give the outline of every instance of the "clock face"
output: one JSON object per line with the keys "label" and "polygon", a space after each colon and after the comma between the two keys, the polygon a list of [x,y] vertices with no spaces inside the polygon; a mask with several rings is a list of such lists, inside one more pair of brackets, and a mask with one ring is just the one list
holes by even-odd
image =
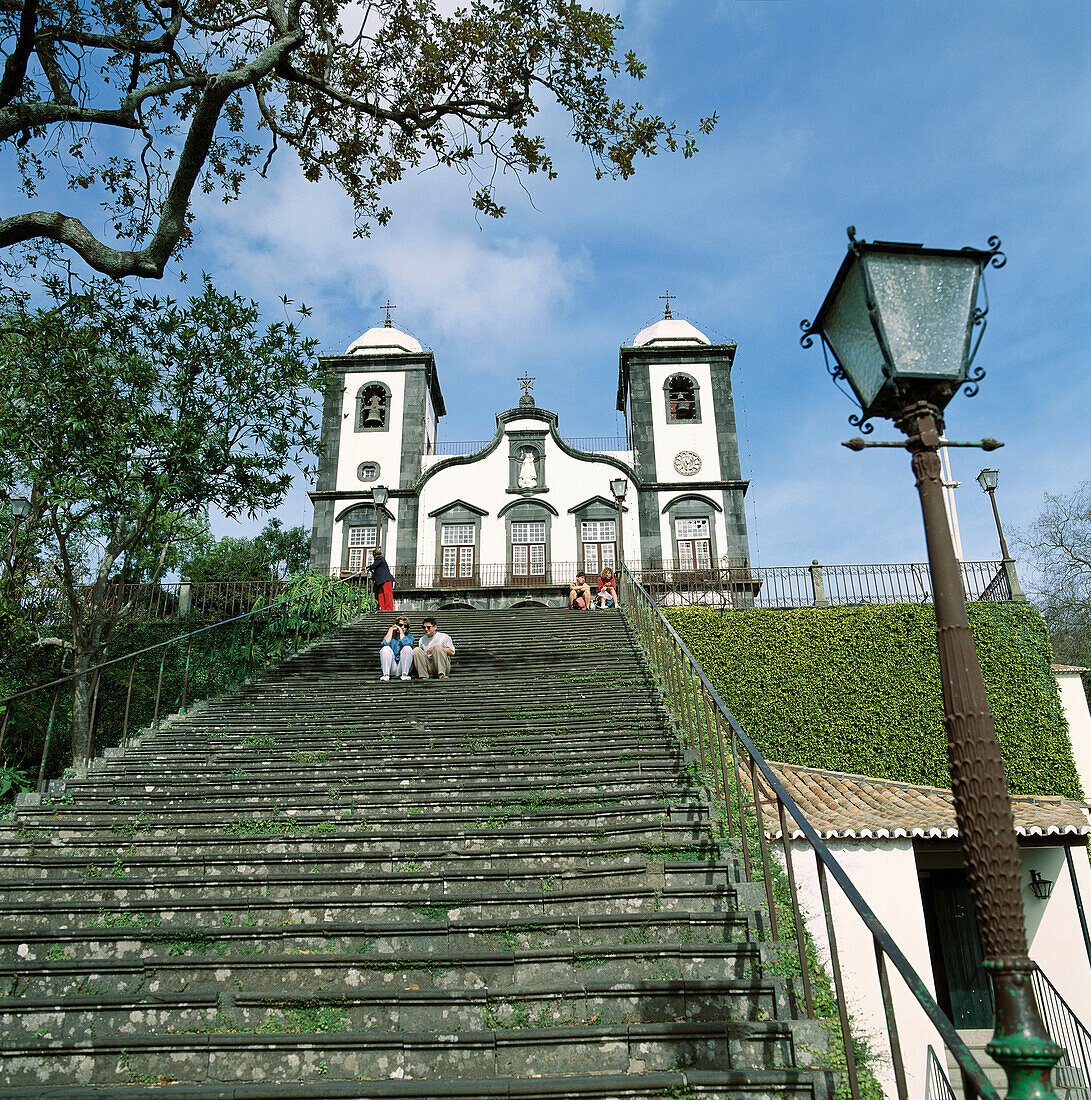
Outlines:
{"label": "clock face", "polygon": [[674,467],[679,474],[690,476],[697,474],[700,469],[702,464],[701,459],[695,452],[685,450],[679,452],[674,459]]}

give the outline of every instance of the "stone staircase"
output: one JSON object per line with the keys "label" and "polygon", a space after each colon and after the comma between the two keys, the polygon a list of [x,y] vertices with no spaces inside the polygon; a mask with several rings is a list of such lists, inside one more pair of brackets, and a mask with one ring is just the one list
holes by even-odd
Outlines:
{"label": "stone staircase", "polygon": [[4,873],[0,885],[0,1094],[9,1097],[535,1097],[818,1100],[830,1096],[833,1078],[821,1065],[829,1038],[818,1025],[797,1017],[794,988],[772,974],[777,955],[763,940],[760,887],[745,884],[735,859],[711,835],[708,795],[696,784],[620,614],[536,610],[438,613],[459,649],[450,681],[378,682],[377,644],[389,617],[362,619],[231,694],[198,707],[51,788],[42,804],[27,795],[0,833]]}

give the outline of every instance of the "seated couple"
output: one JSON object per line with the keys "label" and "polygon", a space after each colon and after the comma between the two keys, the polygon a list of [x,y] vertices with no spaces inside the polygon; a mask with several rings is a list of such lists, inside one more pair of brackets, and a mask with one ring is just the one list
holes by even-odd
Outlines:
{"label": "seated couple", "polygon": [[597,579],[597,593],[593,596],[584,572],[578,573],[575,583],[570,587],[570,599],[569,608],[583,610],[595,607],[599,609],[618,607],[616,578],[611,567],[605,566]]}
{"label": "seated couple", "polygon": [[425,679],[435,676],[441,679],[448,679],[452,658],[455,652],[455,646],[450,636],[437,630],[436,620],[429,616],[424,619],[422,625],[424,636],[419,645],[411,632],[408,618],[399,615],[386,633],[380,647],[381,681],[389,681],[394,670],[398,670],[402,681],[410,680],[410,667],[416,668],[419,677]]}

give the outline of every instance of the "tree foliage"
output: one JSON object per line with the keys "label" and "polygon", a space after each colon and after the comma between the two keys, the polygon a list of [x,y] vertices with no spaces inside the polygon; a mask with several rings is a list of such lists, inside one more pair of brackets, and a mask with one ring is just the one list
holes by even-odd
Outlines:
{"label": "tree foliage", "polygon": [[[39,639],[71,647],[76,673],[90,666],[128,611],[126,582],[141,578],[155,583],[178,552],[179,542],[206,534],[205,510],[213,504],[231,517],[276,508],[291,482],[286,467],[319,447],[311,392],[322,383],[313,364],[313,345],[290,320],[262,326],[257,304],[218,292],[206,277],[202,291],[187,302],[131,296],[120,285],[96,285],[52,311],[19,311],[0,318],[0,488],[17,488],[32,501],[22,532],[29,547],[48,545],[72,629],[71,639]],[[75,751],[82,750],[79,725],[86,722],[86,695],[77,686]],[[5,598],[18,603],[17,570]]]}
{"label": "tree foliage", "polygon": [[[615,56],[619,19],[566,0],[474,0],[447,16],[436,10],[435,0],[374,0],[360,4],[322,0],[245,4],[225,0],[5,0],[0,6],[0,44],[6,59],[0,83],[0,142],[14,147],[28,208],[46,174],[59,169],[72,188],[100,195],[117,239],[134,247],[113,247],[72,214],[27,209],[0,220],[0,247],[32,241],[72,248],[93,268],[112,277],[161,276],[168,258],[187,239],[192,189],[236,199],[248,174],[264,172],[280,144],[294,149],[309,180],[331,177],[354,201],[358,234],[392,216],[382,197],[383,188],[419,166],[446,165],[468,173],[477,181],[472,204],[490,217],[503,215],[492,184],[498,171],[556,174],[545,141],[530,128],[544,102],[557,102],[571,118],[571,137],[589,151],[598,175],[630,176],[639,157],[654,155],[663,147],[693,155],[696,138],[640,105],[613,98],[610,81],[622,73],[639,80],[645,67],[633,54]],[[714,117],[700,120],[699,130],[710,132]]]}
{"label": "tree foliage", "polygon": [[1037,574],[1031,586],[1032,596],[1047,623],[1056,660],[1073,665],[1091,665],[1091,480],[1083,483],[1069,496],[1046,494],[1043,510],[1031,526],[1013,540],[1032,562]]}
{"label": "tree foliage", "polygon": [[280,520],[273,517],[254,538],[238,538],[227,536],[202,546],[197,546],[179,561],[178,567],[184,577],[199,582],[282,580],[306,570],[309,557],[309,537],[304,526],[284,528]]}

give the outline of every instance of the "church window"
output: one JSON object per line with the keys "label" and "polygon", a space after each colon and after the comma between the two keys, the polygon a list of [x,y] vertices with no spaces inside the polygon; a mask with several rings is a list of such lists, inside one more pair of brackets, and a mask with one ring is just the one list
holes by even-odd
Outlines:
{"label": "church window", "polygon": [[611,520],[581,521],[581,541],[583,549],[583,568],[590,575],[597,575],[605,565],[616,569],[616,520]]}
{"label": "church window", "polygon": [[368,562],[369,556],[368,551],[372,548],[378,547],[378,526],[352,526],[347,529],[348,543],[347,567],[350,572],[357,572],[363,569]]}
{"label": "church window", "polygon": [[666,386],[668,422],[696,422],[700,420],[697,386],[693,378],[684,374],[677,374],[668,379]]}
{"label": "church window", "polygon": [[454,523],[441,525],[441,577],[448,582],[468,582],[473,578],[474,566],[476,525],[472,523]]}
{"label": "church window", "polygon": [[544,579],[546,559],[546,523],[541,521],[511,522],[512,560],[512,574],[514,578],[527,579]]}
{"label": "church window", "polygon": [[361,387],[357,394],[356,431],[388,431],[390,405],[390,391],[384,383],[374,382]]}
{"label": "church window", "polygon": [[675,523],[675,535],[677,547],[677,566],[680,570],[711,569],[711,540],[710,521],[706,518],[676,518]]}
{"label": "church window", "polygon": [[359,465],[358,470],[358,477],[361,482],[370,482],[378,479],[380,470],[379,464],[374,462],[364,462]]}

